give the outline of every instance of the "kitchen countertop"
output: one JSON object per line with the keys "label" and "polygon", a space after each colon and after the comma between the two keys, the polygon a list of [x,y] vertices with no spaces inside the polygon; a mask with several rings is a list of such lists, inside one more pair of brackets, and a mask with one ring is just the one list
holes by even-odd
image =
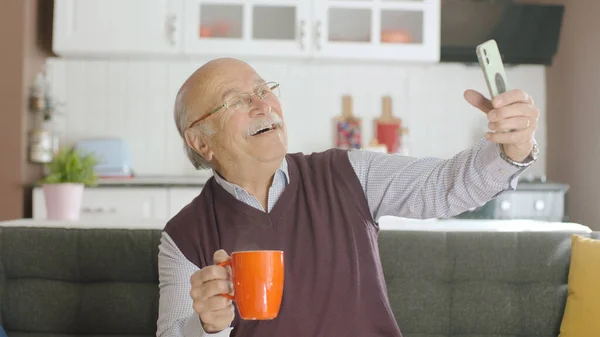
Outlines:
{"label": "kitchen countertop", "polygon": [[[111,187],[109,186],[119,187],[134,186],[139,187],[143,186],[147,187],[184,186],[192,187],[203,186],[210,177],[212,177],[212,174],[205,174],[207,175],[189,176],[142,176],[130,178],[101,178],[98,182],[98,186],[103,187]],[[569,189],[568,185],[550,182],[544,183],[533,183],[526,181],[520,181],[517,186],[517,191],[543,191],[554,190],[565,191]]]}
{"label": "kitchen countertop", "polygon": [[567,192],[569,189],[569,185],[565,184],[558,183],[552,182],[532,182],[524,180],[525,181],[519,181],[517,185],[516,191],[556,191]]}
{"label": "kitchen countertop", "polygon": [[134,187],[193,187],[204,186],[206,182],[213,174],[204,174],[206,175],[190,176],[142,176],[130,178],[102,178],[98,180],[98,187],[125,187],[129,186]]}
{"label": "kitchen countertop", "polygon": [[[212,171],[207,170],[205,171],[199,171],[197,174],[184,176],[180,175],[157,175],[137,176],[130,178],[99,178],[97,187],[178,187],[203,187],[207,181],[213,176]],[[554,191],[567,192],[569,189],[569,185],[548,181],[530,180],[532,179],[522,178],[519,181],[515,192],[524,191]],[[36,185],[32,187],[40,187]]]}
{"label": "kitchen countertop", "polygon": [[[119,188],[126,187],[146,187],[150,188],[155,187],[203,187],[209,178],[212,177],[212,173],[208,174],[200,174],[196,176],[138,176],[130,178],[98,178],[98,186],[89,188],[104,188],[115,187]],[[42,188],[38,185],[33,185],[34,188]]]}

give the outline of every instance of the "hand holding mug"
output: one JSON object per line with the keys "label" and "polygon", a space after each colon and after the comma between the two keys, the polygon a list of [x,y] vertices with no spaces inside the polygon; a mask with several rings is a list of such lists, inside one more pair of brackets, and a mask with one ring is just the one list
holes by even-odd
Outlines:
{"label": "hand holding mug", "polygon": [[219,250],[214,253],[213,259],[216,265],[207,266],[196,272],[191,277],[191,288],[190,295],[193,300],[193,308],[200,318],[203,327],[206,332],[211,333],[217,332],[223,330],[229,326],[234,318],[234,308],[231,300],[221,295],[224,293],[232,293],[232,288],[229,273],[225,267],[217,265],[231,259],[224,250]]}

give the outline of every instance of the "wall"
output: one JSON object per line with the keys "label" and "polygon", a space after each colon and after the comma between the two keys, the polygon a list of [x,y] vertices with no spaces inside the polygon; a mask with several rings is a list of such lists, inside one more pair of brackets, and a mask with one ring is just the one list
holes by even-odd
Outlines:
{"label": "wall", "polygon": [[19,186],[21,179],[21,153],[20,149],[21,143],[21,129],[22,103],[20,99],[23,83],[22,74],[23,60],[21,51],[23,47],[21,41],[23,34],[22,20],[24,15],[23,8],[20,2],[10,2],[3,4],[3,9],[0,13],[0,42],[5,46],[5,50],[14,50],[14,53],[3,53],[0,62],[0,68],[4,78],[0,85],[0,116],[3,120],[0,124],[0,141],[4,144],[11,144],[11,146],[0,146],[0,152],[3,162],[0,166],[0,218],[7,219],[16,217],[22,207],[23,194]]}
{"label": "wall", "polygon": [[[485,92],[485,85],[478,67],[459,64],[422,65],[395,65],[376,63],[335,63],[276,61],[263,62],[249,61],[265,79],[281,82],[281,98],[289,131],[289,150],[307,152],[325,150],[333,145],[332,119],[341,113],[341,96],[346,93],[353,96],[354,114],[363,118],[364,128],[363,143],[367,144],[372,137],[372,122],[381,112],[381,96],[390,94],[393,98],[393,110],[410,130],[411,154],[417,156],[437,156],[446,158],[470,146],[483,136],[487,123],[483,113],[469,106],[463,98],[464,89],[472,88]],[[55,58],[49,60],[48,69],[53,91],[57,98],[65,103],[64,112],[57,125],[63,131],[62,140],[69,144],[80,139],[92,137],[117,137],[125,140],[131,148],[136,172],[141,175],[194,175],[195,171],[184,155],[181,141],[174,125],[172,110],[175,94],[186,77],[206,60],[179,61],[87,60]],[[522,88],[534,96],[541,110],[545,111],[545,71],[543,66],[520,66],[508,69],[508,75],[513,86]],[[545,174],[545,114],[541,116],[538,137],[543,157],[528,173]]]}
{"label": "wall", "polygon": [[600,87],[600,68],[597,60],[600,53],[600,22],[597,17],[600,12],[600,2],[592,1],[571,0],[566,2],[566,8],[558,54],[553,65],[547,70],[548,110],[548,132],[551,136],[548,140],[548,177],[553,180],[567,182],[571,187],[568,197],[568,210],[572,221],[584,224],[600,231],[600,215],[598,211],[598,197],[600,189],[600,134],[597,129],[600,124],[600,115],[598,99]]}
{"label": "wall", "polygon": [[[469,146],[484,133],[485,119],[483,115],[466,104],[462,97],[463,89],[470,88],[486,91],[478,67],[456,64],[426,65],[402,65],[350,63],[345,64],[281,62],[250,62],[266,77],[281,82],[286,115],[290,131],[290,151],[319,151],[332,146],[331,119],[340,113],[341,94],[353,94],[355,111],[365,122],[365,144],[372,136],[371,122],[380,112],[382,94],[392,94],[394,113],[402,118],[411,131],[411,154],[417,156],[433,156],[448,157]],[[180,84],[194,69],[206,60],[199,59],[188,62],[86,60],[53,58],[48,65],[55,94],[65,102],[64,115],[58,126],[64,131],[63,138],[66,144],[88,137],[117,137],[125,139],[132,147],[136,172],[143,175],[197,175],[185,157],[172,118],[173,97]],[[0,79],[0,140],[9,146],[0,146],[0,153],[3,162],[0,166],[0,220],[15,218],[28,214],[28,185],[40,177],[40,166],[28,164],[26,153],[26,133],[29,125],[26,107],[28,89],[45,58],[49,56],[52,26],[52,1],[23,0],[4,4],[0,13],[0,40],[7,51],[0,56],[0,67],[3,75]],[[508,70],[512,84],[531,92],[542,111],[538,138],[542,151],[540,160],[528,173],[538,175],[546,172],[545,87],[545,69],[539,66],[521,66]],[[568,176],[553,174],[557,181]]]}
{"label": "wall", "polygon": [[28,88],[32,81],[36,72],[40,70],[48,54],[50,40],[48,34],[52,28],[51,17],[52,1],[41,0],[39,4],[37,0],[3,1],[0,13],[0,42],[3,48],[0,54],[0,109],[0,172],[0,220],[20,218],[27,213],[30,206],[30,192],[24,186],[40,177],[41,170],[39,166],[27,164],[26,156],[26,132],[28,124],[27,105]]}

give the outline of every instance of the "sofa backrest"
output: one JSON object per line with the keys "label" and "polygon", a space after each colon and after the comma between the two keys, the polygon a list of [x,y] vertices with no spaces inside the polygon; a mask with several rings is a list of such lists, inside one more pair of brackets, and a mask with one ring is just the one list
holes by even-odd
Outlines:
{"label": "sofa backrest", "polygon": [[[479,337],[483,336],[514,337],[520,336],[553,337],[558,336],[567,296],[567,285],[571,248],[571,233],[557,232],[415,232],[385,231],[380,233],[379,247],[391,304],[402,331],[405,337],[429,336],[444,337]],[[600,238],[600,232],[590,233],[577,233],[587,237]]]}
{"label": "sofa backrest", "polygon": [[[526,336],[557,337],[566,298],[568,269],[570,256],[570,233],[427,232],[381,231],[379,239],[381,257],[391,303],[404,337],[427,337]],[[23,337],[82,334],[155,336],[158,305],[157,259],[160,230],[24,228],[0,227],[0,325],[4,325],[9,337]],[[600,238],[600,233],[579,233],[585,236]]]}
{"label": "sofa backrest", "polygon": [[48,333],[52,335],[77,334],[155,336],[158,305],[158,292],[157,259],[160,231],[153,230],[23,228],[5,228],[0,229],[0,289],[1,319],[9,337],[14,333],[20,336],[40,336],[34,333]]}

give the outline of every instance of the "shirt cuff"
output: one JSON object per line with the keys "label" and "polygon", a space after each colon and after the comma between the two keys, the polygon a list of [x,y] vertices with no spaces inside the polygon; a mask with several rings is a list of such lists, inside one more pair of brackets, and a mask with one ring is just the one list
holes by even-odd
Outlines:
{"label": "shirt cuff", "polygon": [[497,184],[500,189],[508,189],[512,190],[516,189],[519,175],[526,169],[517,167],[504,160],[500,155],[500,149],[499,145],[484,138],[483,144],[477,155],[476,164],[479,172],[482,172],[485,178],[488,179]]}

